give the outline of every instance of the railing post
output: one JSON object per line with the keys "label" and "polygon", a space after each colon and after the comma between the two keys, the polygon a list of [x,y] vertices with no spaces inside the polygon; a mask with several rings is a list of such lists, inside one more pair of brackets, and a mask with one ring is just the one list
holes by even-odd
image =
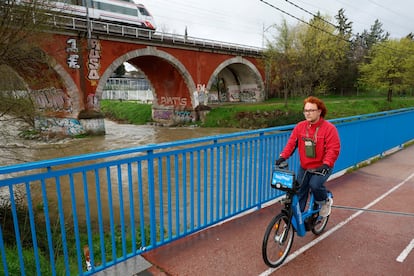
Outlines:
{"label": "railing post", "polygon": [[149,207],[150,215],[149,213],[150,221],[150,245],[155,248],[156,242],[156,229],[155,208],[155,197],[154,190],[155,186],[154,171],[154,163],[153,150],[149,150],[147,151],[148,159],[148,180],[149,202]]}
{"label": "railing post", "polygon": [[263,142],[264,132],[261,132],[259,135],[259,166],[258,170],[260,175],[259,174],[258,181],[258,202],[257,206],[259,210],[260,209],[262,204],[263,186],[263,181],[262,181],[264,176],[263,173],[263,163],[265,162],[265,158],[263,158]]}

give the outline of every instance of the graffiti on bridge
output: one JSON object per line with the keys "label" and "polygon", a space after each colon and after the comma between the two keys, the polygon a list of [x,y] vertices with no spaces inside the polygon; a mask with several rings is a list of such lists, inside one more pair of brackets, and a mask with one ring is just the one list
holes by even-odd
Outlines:
{"label": "graffiti on bridge", "polygon": [[[88,57],[87,64],[88,74],[88,78],[90,81],[92,86],[96,86],[97,82],[100,78],[99,70],[100,68],[101,54],[101,45],[99,39],[89,39],[88,44]],[[68,53],[67,60],[67,64],[69,68],[74,69],[80,69],[79,59],[80,57],[79,55],[78,42],[76,38],[69,38],[66,42],[68,46],[65,51]]]}
{"label": "graffiti on bridge", "polygon": [[187,98],[181,97],[162,96],[161,96],[160,99],[160,105],[169,106],[186,106],[187,104]]}
{"label": "graffiti on bridge", "polygon": [[77,44],[77,40],[73,38],[69,38],[66,43],[70,46],[66,48],[66,52],[68,53],[67,60],[68,67],[72,69],[78,69],[80,68],[79,61],[78,49]]}
{"label": "graffiti on bridge", "polygon": [[228,87],[228,100],[231,102],[256,102],[260,100],[260,91],[256,84],[253,84],[249,85],[243,85],[239,86],[235,85],[232,85]]}
{"label": "graffiti on bridge", "polygon": [[197,84],[197,90],[193,92],[194,100],[194,106],[196,107],[201,104],[203,105],[207,105],[208,103],[209,92],[208,91],[205,84]]}
{"label": "graffiti on bridge", "polygon": [[86,133],[84,129],[80,123],[79,120],[71,118],[48,118],[38,117],[35,121],[35,128],[43,133],[47,133],[60,134],[67,136],[74,136]]}
{"label": "graffiti on bridge", "polygon": [[51,88],[47,89],[32,91],[30,94],[31,97],[39,110],[44,111],[65,112],[72,113],[72,102],[69,96],[60,89]]}
{"label": "graffiti on bridge", "polygon": [[185,123],[186,122],[190,122],[194,121],[194,116],[193,112],[185,110],[153,110],[153,116],[154,120],[161,120],[179,122]]}
{"label": "graffiti on bridge", "polygon": [[87,97],[87,108],[88,110],[92,110],[99,111],[100,107],[99,106],[99,101],[95,94],[90,93]]}
{"label": "graffiti on bridge", "polygon": [[88,68],[89,72],[88,77],[91,82],[92,85],[94,86],[98,85],[96,81],[100,79],[99,71],[100,67],[101,53],[101,46],[99,40],[95,39],[90,39],[89,42],[89,47],[88,64]]}

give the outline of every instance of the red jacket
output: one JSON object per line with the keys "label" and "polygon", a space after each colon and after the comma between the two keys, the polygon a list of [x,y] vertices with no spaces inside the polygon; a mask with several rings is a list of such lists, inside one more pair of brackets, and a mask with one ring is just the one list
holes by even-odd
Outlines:
{"label": "red jacket", "polygon": [[[287,159],[292,155],[297,146],[299,150],[300,163],[302,168],[307,169],[314,169],[325,164],[332,168],[339,155],[340,149],[340,141],[337,129],[333,124],[321,118],[314,125],[305,120],[298,123],[293,130],[287,143],[280,156]],[[316,156],[313,158],[307,157],[305,151],[305,138],[311,138],[316,144]],[[316,130],[318,130],[316,136],[315,135]]]}

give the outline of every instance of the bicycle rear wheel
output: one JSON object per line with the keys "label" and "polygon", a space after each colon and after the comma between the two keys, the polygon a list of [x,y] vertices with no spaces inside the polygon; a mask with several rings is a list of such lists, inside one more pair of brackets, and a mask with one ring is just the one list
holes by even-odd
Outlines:
{"label": "bicycle rear wheel", "polygon": [[329,216],[325,217],[322,217],[317,219],[312,229],[311,229],[314,234],[317,235],[321,234],[324,230],[328,222],[329,218]]}
{"label": "bicycle rear wheel", "polygon": [[281,213],[274,217],[270,223],[267,228],[263,239],[262,248],[262,256],[265,263],[270,267],[277,267],[283,263],[289,253],[293,243],[294,236],[294,232],[292,224],[290,223],[290,219],[285,213]]}

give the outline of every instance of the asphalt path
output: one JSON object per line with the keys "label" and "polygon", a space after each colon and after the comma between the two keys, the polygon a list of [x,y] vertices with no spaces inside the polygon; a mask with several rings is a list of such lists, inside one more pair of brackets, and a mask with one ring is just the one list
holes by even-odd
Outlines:
{"label": "asphalt path", "polygon": [[388,155],[367,166],[328,181],[327,186],[334,194],[334,204],[327,227],[322,235],[316,236],[310,232],[304,237],[296,236],[290,253],[283,265],[276,269],[267,267],[262,260],[261,249],[263,235],[267,225],[275,214],[279,213],[281,206],[277,203],[171,243],[146,253],[142,256],[152,265],[137,275],[311,275],[414,275],[414,145]]}

